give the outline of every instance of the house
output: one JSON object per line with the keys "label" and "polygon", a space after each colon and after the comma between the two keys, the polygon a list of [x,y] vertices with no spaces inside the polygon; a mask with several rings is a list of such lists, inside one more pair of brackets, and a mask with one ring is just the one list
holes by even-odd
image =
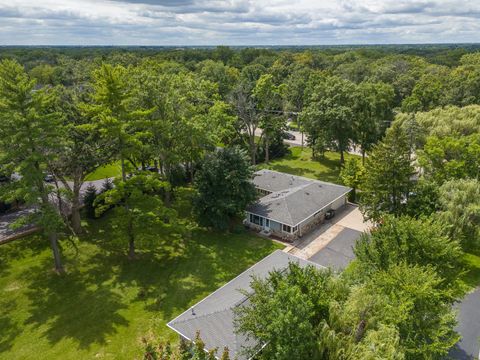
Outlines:
{"label": "house", "polygon": [[[324,268],[319,265],[299,258],[290,254],[277,250],[263,259],[211,294],[168,323],[167,326],[175,331],[185,340],[193,341],[198,330],[207,350],[218,348],[217,356],[221,356],[224,347],[228,347],[230,358],[241,360],[247,359],[241,350],[246,346],[256,346],[253,340],[248,340],[244,335],[236,333],[234,324],[235,314],[235,308],[248,304],[248,294],[252,292],[250,285],[253,276],[264,280],[273,270],[283,270],[287,268],[289,263],[293,262],[303,267],[310,265],[319,268]],[[258,344],[259,350],[262,344]]]}
{"label": "house", "polygon": [[265,169],[255,173],[253,182],[260,196],[256,203],[246,208],[246,218],[244,223],[250,227],[262,231],[267,231],[286,240],[292,240],[306,233],[324,220],[325,213],[330,209],[337,210],[344,206],[347,202],[347,195],[352,189],[348,187]]}

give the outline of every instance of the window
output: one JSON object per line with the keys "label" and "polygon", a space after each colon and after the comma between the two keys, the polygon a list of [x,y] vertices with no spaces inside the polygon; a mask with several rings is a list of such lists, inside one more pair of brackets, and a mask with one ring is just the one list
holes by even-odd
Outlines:
{"label": "window", "polygon": [[293,233],[297,232],[298,228],[298,224],[297,226],[293,227]]}
{"label": "window", "polygon": [[257,215],[251,214],[250,215],[250,222],[257,225],[263,226],[263,222],[264,218]]}
{"label": "window", "polygon": [[287,225],[283,224],[282,225],[282,229],[284,232],[291,233],[291,227]]}
{"label": "window", "polygon": [[270,220],[269,219],[265,219],[265,226],[269,228],[270,226]]}

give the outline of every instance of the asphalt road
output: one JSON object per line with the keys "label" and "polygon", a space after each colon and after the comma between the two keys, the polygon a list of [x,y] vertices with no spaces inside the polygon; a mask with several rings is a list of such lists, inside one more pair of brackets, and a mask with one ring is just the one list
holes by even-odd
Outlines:
{"label": "asphalt road", "polygon": [[26,209],[22,209],[15,212],[10,213],[0,216],[0,242],[10,237],[21,233],[34,227],[32,224],[28,224],[24,225],[19,228],[13,229],[11,227],[12,224],[17,221],[22,217],[26,216],[30,214],[34,211],[31,207]]}
{"label": "asphalt road", "polygon": [[480,358],[480,287],[473,292],[466,296],[461,303],[456,306],[459,311],[458,318],[458,325],[456,330],[461,334],[462,338],[454,350],[452,350],[450,354],[454,359],[463,360],[471,360]]}

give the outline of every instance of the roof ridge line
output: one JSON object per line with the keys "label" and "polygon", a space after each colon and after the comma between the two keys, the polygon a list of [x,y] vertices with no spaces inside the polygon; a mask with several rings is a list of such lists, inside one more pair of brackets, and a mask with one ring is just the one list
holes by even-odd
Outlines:
{"label": "roof ridge line", "polygon": [[211,312],[196,316],[193,318],[189,318],[182,320],[174,322],[170,322],[173,324],[181,324],[195,319],[199,319],[212,315],[232,309],[232,307],[228,307],[217,310]]}

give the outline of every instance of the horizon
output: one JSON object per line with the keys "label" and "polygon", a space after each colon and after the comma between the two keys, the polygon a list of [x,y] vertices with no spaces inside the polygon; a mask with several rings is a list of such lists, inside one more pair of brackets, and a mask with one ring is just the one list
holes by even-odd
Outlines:
{"label": "horizon", "polygon": [[233,46],[361,46],[376,45],[477,43],[480,36],[480,4],[465,0],[420,0],[416,1],[400,0],[346,0],[337,2],[305,0],[291,2],[283,0],[232,0],[226,1],[206,0],[65,0],[61,2],[54,0],[37,1],[31,0],[0,0],[0,46],[195,46],[199,47],[224,45]]}
{"label": "horizon", "polygon": [[480,46],[480,42],[456,42],[454,43],[431,42],[427,43],[388,43],[340,44],[318,44],[314,45],[298,44],[244,44],[232,45],[228,44],[210,45],[201,45],[197,44],[185,45],[180,44],[172,45],[168,45],[154,44],[150,45],[106,44],[93,45],[73,44],[57,44],[53,45],[47,44],[23,44],[19,45],[11,44],[0,44],[0,48],[20,48],[24,47],[41,48],[73,48],[77,47],[90,48],[100,48],[104,47],[119,48],[216,48],[220,47],[235,48],[320,48],[351,47],[389,47],[410,46],[414,47],[427,46],[438,46],[442,47],[455,46],[459,47],[464,46]]}

